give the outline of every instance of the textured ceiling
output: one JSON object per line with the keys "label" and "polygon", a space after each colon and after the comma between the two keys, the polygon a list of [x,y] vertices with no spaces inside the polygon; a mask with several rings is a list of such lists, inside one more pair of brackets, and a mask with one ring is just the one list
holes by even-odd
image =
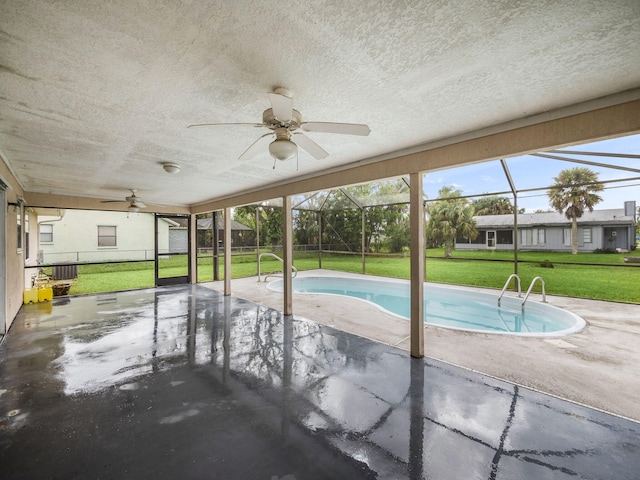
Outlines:
{"label": "textured ceiling", "polygon": [[[639,0],[461,1],[428,2],[377,0],[292,2],[200,1],[41,1],[3,0],[0,4],[0,150],[26,191],[113,199],[125,196],[132,187],[147,201],[176,205],[191,205],[464,133],[640,87],[640,4]],[[307,121],[367,123],[373,132],[366,138],[314,132],[307,134],[331,154],[320,161],[301,151],[299,158],[275,165],[267,152],[243,163],[236,158],[266,130],[246,126],[187,129],[188,124],[218,122],[260,122],[269,103],[267,94],[279,85],[294,92],[294,106]],[[161,162],[178,162],[183,170],[172,176],[162,171]]]}

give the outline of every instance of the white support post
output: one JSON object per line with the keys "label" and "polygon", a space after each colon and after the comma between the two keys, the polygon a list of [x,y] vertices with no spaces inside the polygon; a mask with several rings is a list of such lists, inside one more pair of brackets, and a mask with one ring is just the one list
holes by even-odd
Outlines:
{"label": "white support post", "polygon": [[189,259],[190,265],[189,269],[190,275],[189,282],[192,284],[198,284],[197,258],[198,260],[197,237],[197,218],[195,214],[191,214],[189,219],[190,223],[190,229],[188,229],[190,233],[190,239],[189,237],[190,246],[188,250],[189,252]]}
{"label": "white support post", "polygon": [[283,199],[283,273],[284,287],[284,305],[283,309],[285,315],[292,315],[292,292],[293,248],[293,239],[291,197],[286,195]]}
{"label": "white support post", "polygon": [[224,239],[223,243],[224,249],[224,295],[228,296],[231,295],[231,208],[224,208]]}
{"label": "white support post", "polygon": [[424,294],[425,260],[424,217],[423,184],[423,175],[419,172],[410,174],[410,297],[410,353],[412,357],[419,358],[424,357]]}

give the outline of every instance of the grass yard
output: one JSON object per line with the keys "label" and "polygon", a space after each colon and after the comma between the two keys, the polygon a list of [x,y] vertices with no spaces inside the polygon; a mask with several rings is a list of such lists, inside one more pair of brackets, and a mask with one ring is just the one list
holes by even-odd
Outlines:
{"label": "grass yard", "polygon": [[[609,265],[624,265],[624,256],[639,256],[640,252],[636,251],[628,254],[577,254],[538,252],[519,252],[518,272],[525,292],[534,277],[539,276],[544,279],[547,294],[625,302],[640,304],[640,266],[615,267]],[[494,288],[501,289],[509,275],[513,273],[513,252],[454,251],[454,259],[445,259],[441,249],[428,249],[426,267],[427,280],[434,282]],[[91,293],[153,287],[154,283],[153,261],[126,264],[94,265],[79,266],[79,280],[70,290],[71,294]],[[367,274],[399,278],[409,278],[409,257],[380,257],[368,256],[365,262]],[[323,269],[362,273],[362,260],[360,255],[324,253],[322,259]],[[257,275],[256,256],[252,255],[233,255],[232,260],[232,279]],[[295,253],[294,266],[300,271],[319,268],[317,253]],[[198,282],[204,282],[213,280],[212,257],[199,257],[198,262]],[[167,276],[184,274],[184,259],[165,259],[163,270]],[[261,263],[261,274],[282,271],[282,263],[270,257],[264,257]],[[224,262],[220,259],[219,266],[220,276],[224,278]],[[545,268],[540,265],[550,263],[554,268]],[[541,292],[538,283],[533,292]]]}

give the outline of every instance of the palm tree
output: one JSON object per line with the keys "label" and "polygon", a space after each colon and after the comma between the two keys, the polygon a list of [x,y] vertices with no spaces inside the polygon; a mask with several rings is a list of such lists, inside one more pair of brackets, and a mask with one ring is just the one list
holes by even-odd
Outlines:
{"label": "palm tree", "polygon": [[475,221],[473,218],[473,207],[464,199],[450,197],[460,197],[461,191],[449,186],[443,186],[439,192],[439,200],[428,206],[427,211],[429,218],[427,224],[427,237],[434,243],[444,244],[445,250],[445,258],[451,258],[455,240],[459,236],[475,239],[478,235]]}
{"label": "palm tree", "polygon": [[603,184],[599,183],[597,173],[583,167],[576,167],[574,168],[562,170],[554,179],[554,184],[547,193],[552,207],[560,213],[564,213],[567,219],[571,220],[572,224],[572,253],[577,255],[578,247],[578,236],[577,219],[582,217],[586,209],[593,211],[594,206],[603,199],[596,193],[604,190]]}

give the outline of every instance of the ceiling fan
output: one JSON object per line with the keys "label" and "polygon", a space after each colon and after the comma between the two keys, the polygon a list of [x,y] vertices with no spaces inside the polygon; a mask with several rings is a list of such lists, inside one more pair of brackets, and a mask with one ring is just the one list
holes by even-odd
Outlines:
{"label": "ceiling fan", "polygon": [[283,161],[298,155],[298,146],[303,148],[316,159],[326,158],[329,154],[315,142],[298,130],[300,129],[307,132],[319,132],[366,136],[370,133],[370,128],[364,124],[321,122],[303,122],[300,112],[293,108],[292,93],[288,90],[280,87],[268,94],[271,106],[263,112],[263,123],[228,123],[194,124],[187,127],[248,125],[258,127],[265,127],[272,131],[261,136],[240,155],[239,160],[247,160],[258,154],[268,144],[269,153],[274,159]]}
{"label": "ceiling fan", "polygon": [[122,203],[124,202],[129,203],[128,212],[135,213],[139,212],[140,208],[145,208],[146,204],[143,203],[141,198],[136,196],[136,190],[131,188],[131,195],[126,197],[125,196],[125,200],[105,200],[100,203]]}

